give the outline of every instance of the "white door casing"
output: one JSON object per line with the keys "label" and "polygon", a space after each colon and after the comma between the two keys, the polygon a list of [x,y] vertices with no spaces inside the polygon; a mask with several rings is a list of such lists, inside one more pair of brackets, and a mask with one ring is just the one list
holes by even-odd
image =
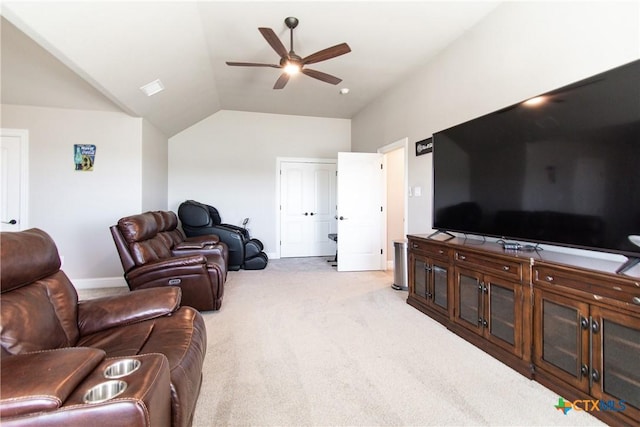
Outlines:
{"label": "white door casing", "polygon": [[386,265],[383,248],[385,243],[384,210],[385,179],[383,168],[383,155],[379,153],[338,153],[338,192],[337,197],[338,205],[338,271],[384,270]]}
{"label": "white door casing", "polygon": [[281,161],[280,168],[280,257],[327,256],[335,254],[335,243],[328,238],[328,233],[336,233],[336,166],[335,161],[320,162],[314,161]]}
{"label": "white door casing", "polygon": [[0,156],[0,231],[18,231],[28,228],[28,131],[21,129],[3,129],[1,131]]}

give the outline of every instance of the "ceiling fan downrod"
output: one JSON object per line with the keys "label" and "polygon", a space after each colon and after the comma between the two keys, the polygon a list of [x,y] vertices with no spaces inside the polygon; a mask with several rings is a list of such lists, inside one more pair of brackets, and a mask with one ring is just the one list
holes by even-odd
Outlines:
{"label": "ceiling fan downrod", "polygon": [[286,26],[290,29],[290,54],[295,54],[294,50],[293,49],[293,31],[297,26],[299,22],[298,18],[292,17],[287,17],[284,22]]}

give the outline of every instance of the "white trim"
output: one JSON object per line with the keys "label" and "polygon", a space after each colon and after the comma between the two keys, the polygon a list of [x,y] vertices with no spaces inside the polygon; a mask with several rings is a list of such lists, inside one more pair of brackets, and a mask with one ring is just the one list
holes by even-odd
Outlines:
{"label": "white trim", "polygon": [[281,167],[282,163],[314,163],[337,164],[337,159],[315,158],[280,157],[276,157],[276,161],[275,200],[275,217],[276,219],[275,224],[276,228],[275,233],[276,239],[276,250],[273,256],[268,255],[270,259],[279,259],[281,254],[280,246],[281,238],[281,225],[280,210],[281,196],[280,192],[281,180]]}
{"label": "white trim", "polygon": [[0,131],[1,136],[16,137],[20,139],[20,159],[21,163],[20,168],[21,173],[20,182],[20,217],[19,230],[24,230],[29,228],[29,206],[28,202],[29,198],[29,131],[26,129],[21,129],[1,128]]}
{"label": "white trim", "polygon": [[403,183],[404,193],[403,197],[404,211],[404,218],[403,231],[405,238],[408,233],[408,189],[409,153],[409,141],[407,137],[401,139],[379,148],[378,153],[386,154],[397,149],[404,148],[404,160]]}
{"label": "white trim", "polygon": [[[403,188],[403,203],[404,207],[403,218],[403,233],[406,238],[408,231],[408,194],[409,146],[409,142],[408,137],[406,137],[379,148],[377,153],[385,154],[398,149],[404,149]],[[389,242],[387,240],[387,235],[386,231],[388,218],[386,214],[387,210],[386,201],[386,197],[385,197],[384,212],[384,226],[385,230],[384,237],[384,246],[386,250],[389,246]],[[387,260],[387,268],[393,270],[393,260]],[[385,196],[386,193],[386,172],[385,174]],[[386,170],[386,155],[385,158],[384,156]],[[389,256],[386,253],[385,259]],[[405,277],[405,282],[407,281],[407,277]]]}

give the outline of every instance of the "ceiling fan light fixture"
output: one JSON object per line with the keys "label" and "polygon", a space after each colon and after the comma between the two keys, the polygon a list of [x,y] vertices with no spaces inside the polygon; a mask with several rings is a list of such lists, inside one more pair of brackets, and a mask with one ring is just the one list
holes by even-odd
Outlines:
{"label": "ceiling fan light fixture", "polygon": [[285,72],[290,75],[294,75],[300,72],[302,70],[301,69],[300,65],[292,62],[288,62],[284,67],[284,72]]}

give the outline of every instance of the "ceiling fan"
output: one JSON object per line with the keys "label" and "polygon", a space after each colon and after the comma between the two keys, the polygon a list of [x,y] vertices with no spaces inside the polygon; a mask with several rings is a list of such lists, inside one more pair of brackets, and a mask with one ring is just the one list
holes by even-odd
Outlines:
{"label": "ceiling fan", "polygon": [[323,72],[311,69],[305,68],[306,64],[312,64],[327,60],[350,52],[351,50],[347,43],[343,43],[321,50],[303,58],[296,54],[293,49],[293,30],[297,27],[299,20],[294,17],[287,17],[284,22],[290,30],[290,50],[288,51],[272,29],[262,27],[258,29],[269,44],[280,57],[279,65],[273,64],[252,63],[244,62],[233,62],[227,61],[226,65],[233,66],[264,67],[278,68],[283,69],[283,72],[277,80],[273,89],[281,89],[285,87],[291,75],[300,72],[310,77],[335,85],[343,81],[339,78]]}

